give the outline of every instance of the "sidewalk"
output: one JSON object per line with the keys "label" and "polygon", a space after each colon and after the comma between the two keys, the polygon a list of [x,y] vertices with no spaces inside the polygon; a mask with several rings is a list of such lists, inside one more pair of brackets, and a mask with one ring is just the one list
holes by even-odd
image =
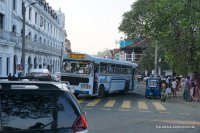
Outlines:
{"label": "sidewalk", "polygon": [[167,98],[167,102],[173,102],[177,103],[186,104],[190,106],[196,107],[200,107],[200,97],[198,101],[199,102],[193,102],[195,101],[189,102],[183,99],[183,91],[178,91],[176,97]]}

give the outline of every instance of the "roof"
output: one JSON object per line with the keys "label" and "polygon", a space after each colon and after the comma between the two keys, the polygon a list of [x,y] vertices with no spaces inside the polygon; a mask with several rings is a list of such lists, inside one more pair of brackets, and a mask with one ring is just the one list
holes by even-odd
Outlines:
{"label": "roof", "polygon": [[134,67],[138,67],[138,64],[137,63],[133,63],[125,61],[123,61],[112,59],[103,58],[89,55],[88,54],[84,54],[86,55],[86,58],[82,59],[71,58],[67,58],[67,55],[64,56],[64,61],[65,59],[72,60],[79,60],[92,61],[98,63],[103,62],[108,63],[112,63],[122,65],[126,65]]}
{"label": "roof", "polygon": [[126,46],[120,49],[122,49],[122,50],[136,47],[141,47],[146,45],[146,39],[142,39],[144,40],[140,40],[136,42],[135,42],[132,44]]}

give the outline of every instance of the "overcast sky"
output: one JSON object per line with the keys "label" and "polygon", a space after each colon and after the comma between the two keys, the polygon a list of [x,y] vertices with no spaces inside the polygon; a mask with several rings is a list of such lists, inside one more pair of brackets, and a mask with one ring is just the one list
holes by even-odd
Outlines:
{"label": "overcast sky", "polygon": [[62,12],[64,12],[65,16],[65,28],[67,32],[68,38],[71,42],[71,47],[73,51],[90,54],[95,54],[99,51],[102,51],[106,49],[110,49],[118,47],[116,44],[116,40],[119,40],[122,35],[118,32],[118,27],[122,19],[123,13],[130,10],[132,3],[136,0],[47,0],[54,10],[58,10],[60,7]]}

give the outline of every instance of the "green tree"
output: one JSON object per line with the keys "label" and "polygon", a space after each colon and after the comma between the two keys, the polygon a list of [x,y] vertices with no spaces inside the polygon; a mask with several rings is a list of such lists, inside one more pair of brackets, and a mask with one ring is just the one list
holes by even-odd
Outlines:
{"label": "green tree", "polygon": [[200,47],[199,43],[200,37],[199,31],[200,25],[200,11],[199,13],[200,5],[200,0],[175,0],[177,1],[171,0],[139,0],[131,6],[131,10],[123,14],[123,19],[119,27],[119,30],[125,33],[128,37],[133,38],[137,36],[148,38],[153,42],[157,41],[160,48],[164,50],[163,54],[169,66],[179,74],[187,74],[188,72],[199,73],[200,69]]}

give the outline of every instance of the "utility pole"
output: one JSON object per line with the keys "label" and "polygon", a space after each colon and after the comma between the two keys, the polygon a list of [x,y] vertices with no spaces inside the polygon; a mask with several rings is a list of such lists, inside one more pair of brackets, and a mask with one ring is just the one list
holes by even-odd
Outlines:
{"label": "utility pole", "polygon": [[22,7],[22,14],[23,22],[22,20],[23,25],[22,36],[22,75],[20,76],[25,76],[25,38],[26,40],[25,35],[25,25],[26,13],[26,9],[28,6],[36,4],[38,2],[34,2],[30,4],[27,6],[25,6],[25,2],[23,0]]}
{"label": "utility pole", "polygon": [[63,57],[63,50],[65,50],[65,48],[63,42],[62,43],[61,50],[60,63],[60,73],[62,71],[62,67]]}
{"label": "utility pole", "polygon": [[155,56],[154,69],[154,77],[157,77],[157,58],[158,54],[157,56],[158,48],[157,39],[156,41],[155,44],[156,42],[155,47]]}
{"label": "utility pole", "polygon": [[20,76],[24,76],[25,74],[25,21],[26,9],[24,1],[22,4],[22,8],[23,22],[23,26],[22,30],[23,28],[22,35],[22,75]]}

